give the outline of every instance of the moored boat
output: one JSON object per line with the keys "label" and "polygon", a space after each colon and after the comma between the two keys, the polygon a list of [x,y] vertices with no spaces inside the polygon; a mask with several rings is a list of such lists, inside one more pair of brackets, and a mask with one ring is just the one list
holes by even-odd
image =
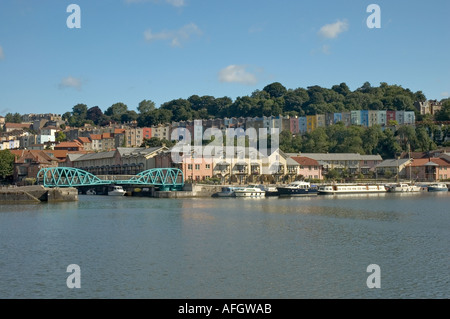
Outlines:
{"label": "moored boat", "polygon": [[235,197],[235,193],[233,192],[239,187],[235,187],[227,186],[226,187],[222,187],[221,191],[215,194],[214,193],[214,197]]}
{"label": "moored boat", "polygon": [[117,186],[111,186],[113,187],[109,190],[108,191],[108,195],[111,196],[123,196],[127,193],[126,192],[122,187],[123,186],[119,186],[115,185]]}
{"label": "moored boat", "polygon": [[332,195],[345,194],[354,194],[375,193],[384,193],[387,191],[385,186],[380,184],[375,184],[371,185],[369,184],[365,185],[357,184],[334,184],[332,185],[326,185],[318,187],[318,193],[327,195],[328,194]]}
{"label": "moored boat", "polygon": [[260,188],[260,187],[252,185],[248,185],[250,186],[238,188],[235,190],[234,191],[236,197],[265,197],[265,191]]}
{"label": "moored boat", "polygon": [[420,192],[422,189],[422,187],[416,185],[404,183],[397,183],[397,184],[390,186],[389,185],[388,191],[391,192]]}
{"label": "moored boat", "polygon": [[435,183],[428,185],[428,187],[427,187],[429,192],[446,191],[448,191],[449,190],[447,185],[444,183]]}
{"label": "moored boat", "polygon": [[311,186],[310,182],[299,181],[295,181],[285,186],[276,187],[280,196],[313,196],[318,194],[318,188],[315,186]]}
{"label": "moored boat", "polygon": [[277,187],[273,186],[259,185],[258,186],[261,190],[265,191],[265,196],[268,197],[278,196],[279,194]]}

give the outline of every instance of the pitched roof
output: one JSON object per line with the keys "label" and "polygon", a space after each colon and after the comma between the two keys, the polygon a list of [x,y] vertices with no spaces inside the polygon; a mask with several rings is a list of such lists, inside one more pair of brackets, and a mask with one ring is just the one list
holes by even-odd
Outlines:
{"label": "pitched roof", "polygon": [[93,140],[100,140],[102,139],[102,135],[100,134],[90,134],[90,139]]}
{"label": "pitched roof", "polygon": [[82,147],[82,145],[79,141],[75,140],[74,141],[62,142],[61,142],[54,147],[61,148],[77,148]]}
{"label": "pitched roof", "polygon": [[116,152],[117,151],[110,151],[106,152],[90,153],[89,153],[79,157],[73,160],[74,161],[81,161],[92,160],[101,159],[112,158],[115,156]]}
{"label": "pitched roof", "polygon": [[299,164],[303,166],[319,166],[319,164],[317,160],[310,158],[302,156],[303,157],[290,157]]}
{"label": "pitched roof", "polygon": [[399,167],[409,162],[409,159],[387,159],[377,165],[376,168],[391,167]]}
{"label": "pitched roof", "polygon": [[[419,159],[414,159],[412,163],[413,164],[410,164],[411,167],[428,166],[435,166],[446,167],[450,167],[450,163],[445,160],[446,159],[440,158],[423,158]],[[436,164],[438,165],[433,165],[432,163]]]}
{"label": "pitched roof", "polygon": [[78,137],[78,140],[82,143],[91,143],[91,141],[89,137]]}
{"label": "pitched roof", "polygon": [[5,128],[17,128],[15,129],[23,128],[27,128],[31,127],[32,124],[16,123],[6,123],[5,126]]}
{"label": "pitched roof", "polygon": [[18,156],[18,159],[14,162],[21,164],[25,163],[25,159],[30,159],[30,158],[35,162],[37,162],[43,164],[52,165],[53,160],[54,161],[58,161],[59,160],[54,157],[50,156],[43,151],[41,150],[18,150],[14,151],[11,151],[13,154]]}

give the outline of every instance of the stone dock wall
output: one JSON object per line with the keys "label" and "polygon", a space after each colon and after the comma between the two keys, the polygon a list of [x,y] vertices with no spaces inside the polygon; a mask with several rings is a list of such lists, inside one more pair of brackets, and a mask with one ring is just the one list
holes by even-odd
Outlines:
{"label": "stone dock wall", "polygon": [[0,203],[29,203],[52,202],[74,201],[78,201],[78,190],[75,188],[45,188],[42,186],[26,186],[22,187],[14,187],[0,188]]}

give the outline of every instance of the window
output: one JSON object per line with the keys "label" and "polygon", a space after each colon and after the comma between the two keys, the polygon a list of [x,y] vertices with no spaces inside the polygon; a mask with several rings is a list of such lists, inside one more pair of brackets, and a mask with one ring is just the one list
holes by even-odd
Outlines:
{"label": "window", "polygon": [[188,170],[192,170],[192,164],[188,164]]}
{"label": "window", "polygon": [[210,169],[210,164],[207,164],[205,165],[206,169]]}
{"label": "window", "polygon": [[196,170],[200,170],[200,164],[195,164],[195,168]]}

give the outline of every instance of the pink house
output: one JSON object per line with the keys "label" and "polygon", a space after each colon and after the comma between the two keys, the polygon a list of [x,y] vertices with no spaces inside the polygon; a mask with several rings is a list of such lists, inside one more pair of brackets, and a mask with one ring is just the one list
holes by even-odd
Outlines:
{"label": "pink house", "polygon": [[291,159],[298,163],[298,167],[296,171],[297,176],[298,175],[302,175],[305,179],[317,179],[322,180],[323,178],[322,171],[322,167],[319,163],[319,162],[313,159],[306,157],[291,157]]}
{"label": "pink house", "polygon": [[166,151],[155,156],[155,164],[156,168],[173,168],[173,167],[181,169],[183,173],[185,181],[201,181],[213,177],[213,164],[211,159],[206,158],[202,157],[198,158],[193,158],[193,156],[187,157],[182,158],[182,163],[174,163],[172,159],[172,155],[170,151]]}
{"label": "pink house", "polygon": [[298,134],[299,132],[299,121],[298,117],[292,117],[289,119],[290,123],[290,132],[293,134]]}

